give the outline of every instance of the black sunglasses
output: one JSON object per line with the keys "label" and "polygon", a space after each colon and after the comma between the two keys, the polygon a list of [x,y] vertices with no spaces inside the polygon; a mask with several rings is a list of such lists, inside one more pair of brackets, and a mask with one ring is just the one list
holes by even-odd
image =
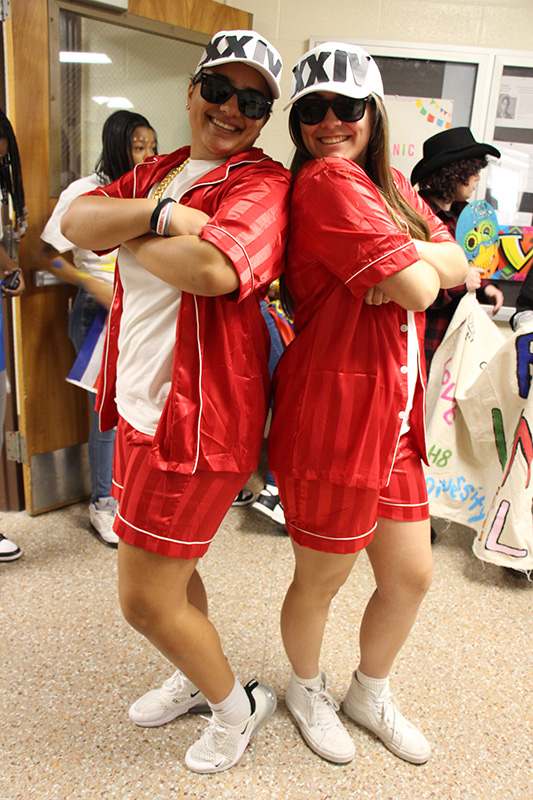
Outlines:
{"label": "black sunglasses", "polygon": [[315,96],[307,96],[299,100],[294,104],[297,115],[301,123],[311,125],[320,123],[325,117],[329,108],[331,107],[335,115],[340,121],[347,122],[356,122],[363,118],[369,98],[353,98],[342,95],[338,95],[330,100]]}
{"label": "black sunglasses", "polygon": [[271,109],[273,102],[260,92],[253,89],[246,89],[242,90],[235,88],[229,79],[223,75],[202,72],[193,79],[193,85],[201,81],[200,92],[202,97],[206,102],[219,105],[225,103],[236,93],[240,112],[250,119],[255,120],[262,119]]}

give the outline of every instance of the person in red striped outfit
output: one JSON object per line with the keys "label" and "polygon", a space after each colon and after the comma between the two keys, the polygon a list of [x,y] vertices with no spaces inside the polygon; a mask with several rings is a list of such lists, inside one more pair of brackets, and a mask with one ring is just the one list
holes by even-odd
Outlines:
{"label": "person in red striped outfit", "polygon": [[456,285],[465,279],[468,266],[464,254],[442,224],[422,202],[403,175],[390,168],[387,123],[380,72],[372,58],[358,46],[328,42],[303,55],[293,70],[289,128],[296,147],[290,235],[284,279],[294,302],[295,339],[281,357],[274,379],[274,414],[269,436],[269,465],[276,479],[295,556],[295,573],[284,602],[281,619],[282,637],[293,670],[285,699],[308,745],[321,756],[337,763],[348,763],[356,754],[353,742],[337,715],[339,707],[320,668],[321,644],[331,601],[350,573],[359,551],[366,547],[377,585],[364,613],[360,630],[360,661],[342,705],[347,715],[377,735],[394,754],[410,762],[423,763],[430,757],[430,746],[424,736],[400,714],[389,691],[389,672],[412,626],[432,576],[429,513],[422,463],[425,453],[424,428],[425,373],[423,355],[424,309],[432,303],[440,288]]}
{"label": "person in red striped outfit", "polygon": [[114,529],[118,536],[119,597],[125,618],[170,660],[177,670],[161,689],[135,703],[129,713],[136,725],[158,725],[207,703],[213,714],[202,737],[187,750],[184,763],[193,771],[207,773],[228,769],[239,761],[252,735],[272,716],[276,705],[274,692],[252,680],[244,687],[235,678],[223,652],[217,631],[208,619],[206,592],[195,565],[207,550],[229,506],[258,464],[269,400],[269,336],[258,305],[270,284],[282,271],[288,224],[290,173],[254,146],[280,92],[281,58],[269,42],[254,31],[220,31],[206,47],[186,93],[192,144],[165,156],[150,158],[114,183],[75,200],[63,217],[62,233],[78,246],[99,251],[120,247],[98,396],[101,423],[104,429],[118,423],[112,494],[120,501]]}

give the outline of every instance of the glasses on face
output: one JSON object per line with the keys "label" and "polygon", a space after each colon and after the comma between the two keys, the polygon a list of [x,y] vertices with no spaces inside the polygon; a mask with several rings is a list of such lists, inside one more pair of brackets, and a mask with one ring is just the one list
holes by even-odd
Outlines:
{"label": "glasses on face", "polygon": [[307,96],[299,100],[295,103],[295,107],[298,118],[302,124],[311,125],[320,123],[325,117],[329,108],[331,107],[336,117],[343,122],[356,122],[363,118],[369,98],[352,98],[342,95],[338,95],[330,100],[317,96]]}
{"label": "glasses on face", "polygon": [[237,95],[239,111],[248,118],[254,120],[262,119],[271,109],[273,103],[262,93],[253,89],[246,89],[242,90],[235,88],[229,79],[223,75],[201,72],[193,81],[193,85],[201,81],[200,92],[202,97],[206,102],[218,105],[225,103],[235,94]]}

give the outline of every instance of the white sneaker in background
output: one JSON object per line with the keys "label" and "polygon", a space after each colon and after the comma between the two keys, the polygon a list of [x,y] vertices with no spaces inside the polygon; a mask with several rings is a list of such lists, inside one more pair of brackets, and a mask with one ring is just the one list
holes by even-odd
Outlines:
{"label": "white sneaker in background", "polygon": [[298,724],[302,735],[309,747],[320,756],[335,763],[348,763],[355,757],[355,747],[351,738],[338,717],[339,704],[328,691],[326,674],[321,672],[322,681],[321,688],[317,690],[308,688],[297,682],[292,675],[285,696],[285,703]]}
{"label": "white sneaker in background", "polygon": [[12,541],[0,533],[0,562],[14,561],[21,557],[22,553],[21,549]]}
{"label": "white sneaker in background", "polygon": [[205,697],[183,674],[179,669],[171,677],[165,680],[160,688],[149,691],[136,701],[129,709],[129,717],[135,724],[141,727],[156,727],[164,724],[190,711],[197,712],[209,710]]}
{"label": "white sneaker in background", "polygon": [[91,502],[89,506],[89,516],[91,525],[94,530],[96,536],[100,541],[108,546],[116,548],[118,545],[118,537],[113,530],[113,525],[118,506],[117,501],[112,497],[102,497],[95,503]]}

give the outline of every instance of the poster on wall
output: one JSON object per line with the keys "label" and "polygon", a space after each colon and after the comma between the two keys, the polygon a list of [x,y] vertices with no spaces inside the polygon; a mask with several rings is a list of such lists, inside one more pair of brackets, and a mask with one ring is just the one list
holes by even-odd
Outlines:
{"label": "poster on wall", "polygon": [[533,127],[533,89],[530,77],[512,76],[506,75],[502,77],[496,113],[496,123],[498,127],[521,128],[527,129]]}
{"label": "poster on wall", "polygon": [[423,155],[423,144],[426,139],[451,127],[453,108],[453,100],[427,98],[405,97],[386,95],[385,102],[390,124],[391,165],[397,169],[409,178],[413,168]]}

